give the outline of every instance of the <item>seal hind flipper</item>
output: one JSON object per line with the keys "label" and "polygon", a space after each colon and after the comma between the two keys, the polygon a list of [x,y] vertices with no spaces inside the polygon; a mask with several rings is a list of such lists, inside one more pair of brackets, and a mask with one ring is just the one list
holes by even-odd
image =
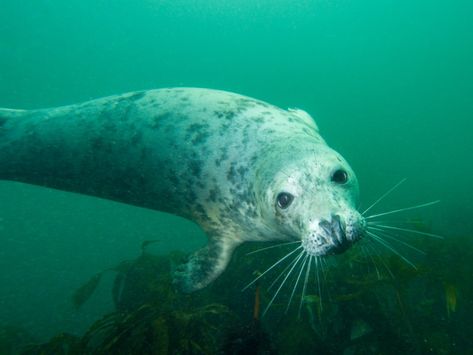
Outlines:
{"label": "seal hind flipper", "polygon": [[208,245],[198,250],[192,254],[186,263],[179,266],[173,275],[173,284],[181,291],[188,293],[204,288],[221,274],[225,269],[231,258],[232,252],[239,243],[238,242],[221,239],[217,241],[209,241]]}

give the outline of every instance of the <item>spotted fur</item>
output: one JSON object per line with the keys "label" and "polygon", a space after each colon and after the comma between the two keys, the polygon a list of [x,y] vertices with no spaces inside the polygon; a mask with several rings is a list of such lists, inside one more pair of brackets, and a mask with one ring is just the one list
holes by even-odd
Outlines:
{"label": "spotted fur", "polygon": [[[280,188],[295,189],[298,196],[315,194],[341,200],[334,204],[350,210],[357,188],[354,175],[339,155],[327,147],[311,117],[302,110],[284,110],[258,100],[227,92],[192,88],[173,88],[135,92],[99,99],[79,104],[49,109],[29,111],[0,110],[0,179],[12,180],[90,195],[175,214],[193,220],[203,228],[209,239],[208,246],[194,254],[175,274],[176,284],[185,291],[192,291],[204,287],[224,270],[235,247],[244,241],[286,239],[301,239],[308,222],[302,217],[310,212],[299,209],[298,215],[277,211],[274,198]],[[326,182],[331,164],[346,166],[352,176],[352,191],[334,191]],[[295,202],[306,209],[311,209],[311,198]],[[333,210],[333,204],[325,202],[329,206],[326,210]]]}

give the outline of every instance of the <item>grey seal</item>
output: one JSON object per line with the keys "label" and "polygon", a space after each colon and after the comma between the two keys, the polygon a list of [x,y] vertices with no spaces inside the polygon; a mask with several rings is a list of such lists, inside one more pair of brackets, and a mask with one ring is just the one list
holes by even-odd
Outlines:
{"label": "grey seal", "polygon": [[203,288],[224,271],[236,246],[247,241],[299,241],[307,254],[317,256],[340,253],[362,237],[364,230],[364,220],[356,210],[358,195],[358,184],[355,174],[343,157],[325,143],[314,120],[304,111],[296,109],[285,110],[258,100],[230,92],[196,88],[165,88],[111,96],[82,103],[54,108],[33,110],[0,109],[0,179],[16,181],[84,194],[178,215],[196,222],[208,235],[208,245],[197,251],[174,273],[175,284],[187,293]]}

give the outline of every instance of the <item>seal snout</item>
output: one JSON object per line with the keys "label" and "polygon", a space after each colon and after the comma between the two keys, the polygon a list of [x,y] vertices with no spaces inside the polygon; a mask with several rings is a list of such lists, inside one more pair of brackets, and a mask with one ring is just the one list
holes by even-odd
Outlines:
{"label": "seal snout", "polygon": [[341,253],[346,250],[349,246],[345,230],[345,226],[341,219],[339,215],[332,215],[331,221],[326,220],[322,220],[319,225],[324,231],[327,238],[327,243],[333,245],[329,251],[330,253],[337,254]]}
{"label": "seal snout", "polygon": [[355,222],[350,224],[350,217],[348,221],[348,225],[340,215],[334,214],[328,219],[322,219],[312,229],[307,237],[303,239],[302,244],[307,253],[317,256],[342,253],[347,250],[350,246],[361,238],[362,234],[361,229],[362,224]]}

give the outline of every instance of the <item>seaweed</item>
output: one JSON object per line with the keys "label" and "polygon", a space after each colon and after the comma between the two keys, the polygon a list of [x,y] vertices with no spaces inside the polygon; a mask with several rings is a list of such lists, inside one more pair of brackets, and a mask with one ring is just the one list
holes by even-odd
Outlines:
{"label": "seaweed", "polygon": [[21,354],[24,355],[47,355],[51,354],[58,355],[77,355],[84,354],[83,349],[80,343],[80,338],[74,335],[66,333],[60,333],[48,341],[47,343],[39,345],[31,345],[25,348]]}
{"label": "seaweed", "polygon": [[116,311],[106,315],[101,319],[93,323],[83,336],[79,337],[68,334],[59,334],[46,343],[29,347],[23,354],[166,354],[170,353],[185,354],[211,354],[223,345],[224,333],[234,324],[238,323],[236,315],[225,305],[216,303],[200,304],[187,295],[179,294],[173,288],[170,274],[172,258],[177,256],[155,256],[143,251],[137,259],[123,262],[111,269],[105,270],[93,276],[90,281],[80,288],[74,296],[75,304],[83,303],[95,289],[103,272],[112,270],[117,273],[112,290],[112,295],[115,302]]}
{"label": "seaweed", "polygon": [[269,335],[263,328],[260,318],[260,306],[261,302],[260,297],[260,286],[257,285],[255,293],[255,299],[253,309],[253,318],[246,326],[236,326],[227,333],[222,349],[222,353],[235,355],[240,354],[267,354],[269,355],[277,353],[272,343]]}
{"label": "seaweed", "polygon": [[32,335],[28,333],[25,329],[17,326],[4,326],[0,328],[0,354],[17,354],[29,344],[33,343],[34,339]]}
{"label": "seaweed", "polygon": [[212,353],[212,349],[218,348],[222,322],[223,319],[230,315],[229,309],[222,305],[212,304],[189,311],[178,310],[170,312],[163,312],[159,304],[146,304],[131,312],[117,312],[106,316],[102,319],[93,324],[81,340],[84,351],[91,354],[161,354],[174,353]]}
{"label": "seaweed", "polygon": [[[141,280],[145,279],[145,283],[152,281],[151,279],[142,275],[135,276],[133,272],[137,270],[156,271],[160,270],[150,270],[149,266],[151,266],[159,259],[154,259],[147,251],[147,247],[154,243],[159,242],[159,240],[147,240],[142,242],[141,247],[141,254],[137,259],[131,260],[126,260],[121,262],[115,266],[101,271],[94,275],[84,284],[74,291],[72,298],[73,304],[77,310],[86,303],[94,293],[100,283],[103,275],[107,272],[112,272],[116,273],[112,289],[112,297],[117,309],[123,306],[122,298],[123,286],[125,282],[125,277],[129,278],[128,282],[132,282],[129,280]],[[136,302],[140,305],[146,302],[143,301],[139,300]],[[138,285],[135,289],[142,289]]]}
{"label": "seaweed", "polygon": [[76,309],[80,308],[92,295],[96,289],[102,277],[103,272],[99,272],[90,278],[87,282],[74,292],[73,296],[73,303]]}
{"label": "seaweed", "polygon": [[[185,255],[180,253],[158,256],[149,253],[145,243],[139,256],[97,274],[77,292],[81,297],[75,298],[83,303],[100,281],[103,272],[115,272],[115,278],[111,291],[116,310],[97,321],[81,336],[61,334],[53,338],[48,343],[29,348],[28,354],[109,354],[291,354],[310,353],[333,354],[377,354],[414,353],[460,354],[473,347],[473,340],[461,329],[471,329],[473,306],[468,300],[473,297],[473,288],[470,279],[473,269],[473,249],[464,247],[472,242],[466,239],[449,239],[435,247],[422,245],[422,240],[415,241],[427,252],[414,268],[397,255],[368,255],[361,249],[354,249],[325,264],[320,288],[313,274],[303,297],[301,288],[295,290],[296,306],[288,307],[288,302],[294,287],[283,288],[270,310],[263,317],[261,313],[275,293],[270,287],[276,276],[264,277],[253,284],[244,292],[240,292],[251,280],[249,275],[259,275],[269,261],[279,259],[287,253],[283,247],[270,249],[263,259],[260,255],[256,258],[246,256],[255,246],[245,245],[238,249],[227,271],[209,287],[192,294],[183,294],[176,291],[172,285],[171,272],[175,263]],[[428,228],[419,220],[419,228]]]}

